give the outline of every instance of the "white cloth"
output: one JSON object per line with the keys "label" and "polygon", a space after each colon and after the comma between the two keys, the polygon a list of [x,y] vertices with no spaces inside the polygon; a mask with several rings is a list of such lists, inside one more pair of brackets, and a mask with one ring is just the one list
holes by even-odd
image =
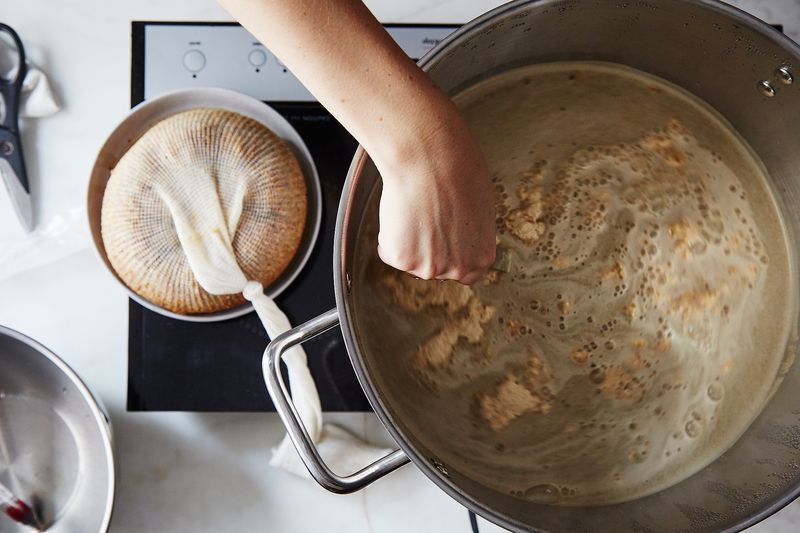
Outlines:
{"label": "white cloth", "polygon": [[[321,456],[336,474],[349,474],[359,470],[391,452],[389,448],[381,448],[368,444],[337,426],[330,424],[324,424],[320,435],[316,441],[316,445]],[[277,447],[273,449],[273,455],[270,464],[302,477],[311,477],[300,459],[290,439],[286,436]]]}
{"label": "white cloth", "polygon": [[[193,273],[200,285],[211,294],[225,294],[242,293],[252,304],[271,339],[291,328],[288,319],[271,298],[265,295],[261,283],[247,279],[236,261],[232,243],[241,214],[246,191],[244,184],[237,189],[226,214],[219,199],[215,181],[210,175],[193,182],[168,186],[155,185],[157,191],[168,207],[174,221],[178,237]],[[323,458],[335,473],[345,475],[357,471],[390,451],[372,446],[359,440],[340,428],[323,423],[321,406],[317,390],[307,365],[306,355],[301,346],[294,346],[284,354],[283,360],[287,367],[293,402],[311,438],[317,445]],[[270,464],[299,475],[310,477],[289,438],[287,435],[274,451]],[[193,208],[177,198],[193,198],[193,207],[202,206],[201,214],[191,212]],[[170,187],[186,187],[191,189],[191,194],[185,194]]]}
{"label": "white cloth", "polygon": [[60,110],[60,106],[57,100],[46,75],[32,63],[28,62],[26,75],[23,81],[20,108],[20,116],[24,117],[37,118],[46,117],[54,114]]}

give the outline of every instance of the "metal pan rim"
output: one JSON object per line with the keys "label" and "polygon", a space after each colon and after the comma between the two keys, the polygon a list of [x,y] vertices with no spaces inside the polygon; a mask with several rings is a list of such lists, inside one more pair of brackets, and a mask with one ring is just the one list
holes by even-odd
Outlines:
{"label": "metal pan rim", "polygon": [[164,316],[182,321],[206,323],[228,320],[242,316],[253,311],[253,305],[248,302],[230,309],[211,313],[193,315],[177,313],[164,308],[142,297],[129,288],[114,270],[106,255],[100,231],[100,211],[104,191],[111,171],[118,161],[136,140],[158,121],[180,112],[198,108],[218,108],[241,114],[257,121],[274,132],[288,144],[297,158],[305,178],[308,192],[309,206],[306,225],[298,251],[285,271],[265,290],[268,297],[275,298],[288,288],[304,268],[314,248],[320,231],[322,215],[322,193],[317,171],[309,150],[300,136],[287,120],[267,104],[247,95],[232,90],[210,87],[203,87],[173,91],[145,101],[131,109],[108,136],[95,159],[88,186],[87,199],[87,216],[96,254],[114,278],[126,291],[131,299],[148,309]]}

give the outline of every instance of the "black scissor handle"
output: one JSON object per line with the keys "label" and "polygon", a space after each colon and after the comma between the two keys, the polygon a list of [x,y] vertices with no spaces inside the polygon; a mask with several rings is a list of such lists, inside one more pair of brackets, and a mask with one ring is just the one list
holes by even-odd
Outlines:
{"label": "black scissor handle", "polygon": [[0,92],[4,100],[6,111],[2,125],[13,131],[18,131],[18,113],[20,102],[20,97],[23,81],[27,72],[25,51],[21,39],[13,28],[4,23],[0,22],[0,32],[9,34],[13,41],[17,51],[19,64],[18,65],[13,79],[6,79],[0,76]]}

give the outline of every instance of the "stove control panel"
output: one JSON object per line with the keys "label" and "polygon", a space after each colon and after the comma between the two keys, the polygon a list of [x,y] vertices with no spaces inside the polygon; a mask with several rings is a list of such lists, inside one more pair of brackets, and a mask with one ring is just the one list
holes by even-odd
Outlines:
{"label": "stove control panel", "polygon": [[[316,100],[281,62],[246,30],[237,24],[213,24],[157,23],[145,27],[144,98],[148,99],[173,90],[204,86],[220,87],[238,91],[265,101],[284,101],[305,102]],[[387,30],[409,56],[414,59],[420,58],[454,30],[457,26],[429,26],[387,25]]]}

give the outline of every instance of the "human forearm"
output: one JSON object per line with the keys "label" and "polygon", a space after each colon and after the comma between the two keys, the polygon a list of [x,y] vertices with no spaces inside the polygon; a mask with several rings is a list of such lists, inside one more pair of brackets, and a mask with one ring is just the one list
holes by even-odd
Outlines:
{"label": "human forearm", "polygon": [[[227,9],[257,38],[276,54],[328,110],[348,129],[373,157],[387,161],[401,161],[406,148],[447,125],[455,111],[451,103],[420,69],[411,62],[362,3],[356,0],[220,0],[221,4]],[[390,136],[393,142],[385,142]]]}
{"label": "human forearm", "polygon": [[367,150],[380,173],[383,183],[379,214],[378,254],[388,265],[424,278],[454,279],[466,283],[476,282],[494,259],[495,249],[493,190],[485,160],[476,141],[451,100],[407,57],[359,0],[219,0],[248,30],[282,60],[317,98]]}

